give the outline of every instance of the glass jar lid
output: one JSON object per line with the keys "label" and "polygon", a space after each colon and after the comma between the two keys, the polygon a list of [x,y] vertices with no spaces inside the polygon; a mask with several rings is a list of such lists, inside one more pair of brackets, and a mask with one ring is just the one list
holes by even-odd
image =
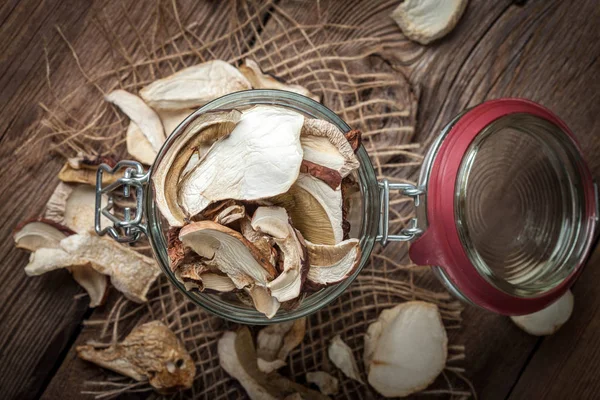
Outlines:
{"label": "glass jar lid", "polygon": [[596,203],[594,185],[578,146],[567,126],[549,111],[534,103],[519,99],[502,99],[482,104],[463,114],[448,128],[432,151],[421,175],[426,181],[419,184],[427,189],[424,204],[428,230],[410,247],[411,258],[418,263],[438,266],[445,280],[451,283],[459,293],[473,303],[503,314],[525,314],[539,310],[563,294],[576,278],[589,251],[596,223]]}

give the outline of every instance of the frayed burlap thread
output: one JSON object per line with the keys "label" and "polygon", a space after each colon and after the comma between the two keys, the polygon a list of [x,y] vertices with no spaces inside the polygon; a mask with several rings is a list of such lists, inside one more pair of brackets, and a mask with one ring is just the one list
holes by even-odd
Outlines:
{"label": "frayed burlap thread", "polygon": [[[363,143],[369,153],[379,179],[387,178],[392,182],[408,182],[424,158],[419,144],[412,141],[416,127],[418,92],[401,72],[394,70],[382,55],[386,51],[408,48],[407,63],[419,56],[419,51],[405,40],[387,16],[395,4],[389,1],[376,2],[361,15],[339,16],[347,11],[334,2],[280,4],[275,2],[178,2],[174,1],[109,5],[95,10],[94,21],[81,38],[67,38],[58,26],[57,33],[71,54],[70,62],[54,70],[47,54],[47,87],[52,94],[53,104],[40,104],[45,114],[22,149],[40,148],[67,157],[79,152],[126,157],[124,141],[128,119],[102,98],[105,94],[118,88],[135,92],[150,82],[187,66],[214,59],[224,59],[236,65],[246,58],[253,58],[263,69],[289,83],[301,84],[322,97],[322,102],[337,113],[351,126],[364,132]],[[377,248],[368,264],[351,287],[331,304],[308,318],[306,339],[290,356],[282,373],[304,384],[307,371],[326,370],[341,380],[339,398],[376,399],[377,393],[368,386],[346,378],[327,359],[327,347],[331,338],[338,333],[350,345],[358,359],[362,360],[363,336],[367,327],[382,311],[403,301],[417,299],[438,304],[451,340],[447,367],[435,384],[421,393],[455,399],[473,397],[474,392],[464,373],[464,346],[452,342],[453,331],[460,328],[462,306],[431,280],[429,269],[413,266],[407,256],[407,244],[392,244],[385,249]],[[207,313],[190,302],[169,283],[166,277],[160,277],[148,296],[149,303],[140,305],[121,297],[103,314],[85,322],[86,331],[94,331],[95,345],[108,346],[122,338],[136,325],[156,319],[162,320],[177,334],[196,361],[197,374],[193,388],[174,397],[215,400],[245,397],[244,390],[219,367],[216,344],[224,331],[236,328],[233,324]],[[86,382],[85,393],[100,398],[113,398],[126,393],[139,393],[157,396],[146,382],[136,382],[115,374]],[[398,232],[413,216],[407,199],[393,194],[389,232]],[[79,70],[78,77],[63,71]],[[359,362],[363,376],[365,367]]]}

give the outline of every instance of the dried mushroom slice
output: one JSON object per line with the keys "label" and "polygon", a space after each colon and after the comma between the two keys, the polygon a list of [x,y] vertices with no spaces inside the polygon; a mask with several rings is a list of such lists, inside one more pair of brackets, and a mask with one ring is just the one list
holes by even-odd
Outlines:
{"label": "dried mushroom slice", "polygon": [[180,230],[179,237],[185,247],[191,248],[195,252],[202,257],[205,263],[218,269],[229,276],[239,290],[256,284],[264,287],[276,276],[276,270],[260,253],[255,246],[244,238],[240,233],[211,221],[193,222]]}
{"label": "dried mushroom slice", "polygon": [[182,172],[200,145],[208,145],[228,134],[233,130],[241,116],[240,112],[236,110],[218,110],[201,114],[195,120],[191,122],[181,134],[175,138],[168,150],[156,166],[152,176],[152,181],[156,196],[156,203],[163,216],[171,226],[183,226],[185,216],[177,201],[177,194],[179,182]]}
{"label": "dried mushroom slice", "polygon": [[176,335],[163,323],[159,321],[152,321],[136,327],[130,333],[123,341],[104,349],[98,349],[91,345],[77,346],[76,351],[80,358],[138,381],[147,381],[160,393],[169,393],[180,390],[191,388],[196,372],[194,361]]}
{"label": "dried mushroom slice", "polygon": [[183,69],[165,78],[157,80],[140,90],[140,95],[148,105],[158,110],[180,110],[184,108],[197,108],[215,99],[230,93],[251,89],[251,84],[237,69],[225,61],[213,60]]}
{"label": "dried mushroom slice", "polygon": [[337,379],[326,372],[322,371],[317,371],[315,372],[310,372],[306,374],[306,378],[307,382],[315,384],[324,395],[336,395],[339,391],[339,382]]}
{"label": "dried mushroom slice", "polygon": [[304,160],[314,163],[338,172],[343,179],[359,167],[359,162],[355,155],[354,150],[343,132],[331,123],[321,119],[305,118],[301,134],[301,141],[304,154]]}
{"label": "dried mushroom slice", "polygon": [[[96,195],[95,188],[88,185],[80,184],[73,185],[61,182],[57,187],[48,201],[46,205],[46,211],[43,218],[53,221],[79,233],[87,232],[94,229],[95,219],[95,201]],[[106,217],[102,216],[102,226],[107,226],[113,224]],[[103,197],[104,202],[108,202],[106,196]]]}
{"label": "dried mushroom slice", "polygon": [[296,320],[272,325],[266,327],[260,330],[257,337],[257,345],[258,367],[262,372],[269,373],[286,365],[285,361],[292,350],[298,346],[303,341],[306,330],[306,318],[301,318]]}
{"label": "dried mushroom slice", "polygon": [[246,216],[240,220],[240,230],[243,236],[253,244],[259,251],[272,265],[276,266],[278,259],[278,252],[273,246],[273,238],[267,235],[265,235],[257,231],[252,227],[250,218]]}
{"label": "dried mushroom slice", "polygon": [[435,304],[419,301],[409,301],[382,312],[376,322],[370,325],[365,336],[364,362],[368,375],[368,383],[381,394],[387,397],[402,397],[422,390],[429,386],[444,369],[447,358],[447,335],[438,308]]}
{"label": "dried mushroom slice", "polygon": [[207,267],[201,264],[188,264],[180,266],[175,272],[176,278],[184,284],[186,290],[190,290],[194,289],[202,292],[206,290],[220,293],[233,291],[237,289],[234,283],[228,276],[216,273],[212,271]]}
{"label": "dried mushroom slice", "polygon": [[251,224],[253,229],[273,237],[276,244],[280,249],[280,256],[283,261],[283,268],[280,274],[273,281],[269,282],[267,286],[271,289],[271,294],[281,302],[288,301],[296,298],[300,295],[303,282],[305,278],[308,260],[303,238],[298,233],[289,222],[289,218],[285,209],[280,207],[258,207],[255,212]]}
{"label": "dried mushroom slice", "polygon": [[157,152],[138,126],[135,122],[131,121],[126,132],[126,142],[127,152],[136,160],[146,165],[153,165]]}
{"label": "dried mushroom slice", "polygon": [[169,137],[174,130],[189,116],[196,110],[188,107],[183,109],[167,110],[163,110],[159,109],[157,112],[162,122],[166,137]]}
{"label": "dried mushroom slice", "polygon": [[158,152],[165,140],[164,128],[160,119],[156,112],[151,108],[141,99],[137,96],[124,90],[116,90],[105,96],[105,100],[116,105],[124,113],[138,126],[143,134],[150,143],[154,151]]}
{"label": "dried mushroom slice", "polygon": [[361,378],[355,358],[350,347],[342,340],[340,335],[336,335],[332,340],[328,348],[328,355],[333,364],[337,367],[348,377],[364,384]]}
{"label": "dried mushroom slice", "polygon": [[76,282],[86,290],[90,298],[89,307],[97,307],[105,302],[108,291],[108,278],[94,269],[88,261],[80,257],[72,255],[60,248],[56,247],[43,247],[35,250],[31,253],[29,262],[25,269],[25,273],[29,276],[37,276],[55,270],[65,268],[69,270]]}
{"label": "dried mushroom slice", "polygon": [[350,239],[333,246],[329,245],[322,245],[306,242],[306,246],[308,251],[308,257],[310,264],[307,277],[308,281],[313,285],[320,287],[338,283],[348,278],[355,271],[359,264],[361,255],[360,245],[358,239]]}
{"label": "dried mushroom slice", "polygon": [[247,79],[251,84],[254,89],[275,89],[297,93],[310,98],[318,102],[320,101],[320,97],[312,93],[303,86],[287,84],[275,77],[269,74],[265,74],[254,60],[247,58],[239,68],[239,70]]}
{"label": "dried mushroom slice", "polygon": [[574,305],[574,297],[570,289],[558,300],[547,307],[537,312],[531,314],[519,316],[512,316],[511,319],[519,328],[532,335],[539,336],[550,335],[556,332],[562,325],[568,321],[572,313]]}
{"label": "dried mushroom slice", "polygon": [[392,17],[400,27],[405,35],[410,39],[419,43],[425,45],[448,34],[455,27],[465,10],[469,0],[405,0],[392,12]]}
{"label": "dried mushroom slice", "polygon": [[191,218],[200,213],[213,202],[226,199],[245,200],[256,200],[278,195],[287,191],[297,178],[302,160],[302,150],[299,139],[300,132],[304,118],[296,112],[272,106],[256,106],[244,112],[239,122],[231,134],[214,145],[195,168],[185,176],[179,184],[178,200],[187,217]]}
{"label": "dried mushroom slice", "polygon": [[[91,156],[80,153],[78,156],[68,159],[59,172],[58,177],[62,182],[71,183],[82,183],[94,186],[96,185],[96,175],[99,165],[104,163],[112,167],[117,164],[113,159],[109,157]],[[103,174],[103,185],[107,185],[116,181],[119,177],[109,174]]]}
{"label": "dried mushroom slice", "polygon": [[307,174],[300,174],[296,182],[287,193],[277,196],[272,199],[274,203],[286,209],[290,216],[294,227],[299,230],[305,239],[317,244],[334,245],[342,241],[344,236],[343,225],[342,200],[341,190],[333,190],[326,183]]}
{"label": "dried mushroom slice", "polygon": [[298,393],[304,398],[313,400],[324,400],[330,398],[318,392],[289,380],[274,372],[266,374],[258,369],[256,352],[249,329],[245,327],[236,332],[225,332],[218,344],[219,363],[223,369],[243,386],[249,398],[253,400],[269,400],[282,399]]}
{"label": "dried mushroom slice", "polygon": [[41,248],[55,248],[59,247],[60,241],[69,235],[76,232],[53,221],[42,219],[34,220],[18,225],[13,234],[13,238],[15,242],[16,247],[33,252]]}
{"label": "dried mushroom slice", "polygon": [[100,273],[110,276],[113,286],[131,300],[140,303],[147,301],[146,294],[157,277],[160,271],[154,259],[144,256],[132,249],[114,242],[110,239],[103,238],[87,232],[69,236],[61,241],[60,246],[70,256],[88,262]]}
{"label": "dried mushroom slice", "polygon": [[342,182],[342,178],[339,172],[335,170],[311,162],[303,159],[300,170],[301,174],[302,173],[308,174],[316,178],[321,180],[326,183],[334,190],[340,187]]}
{"label": "dried mushroom slice", "polygon": [[254,306],[256,310],[264,314],[269,319],[273,317],[279,309],[280,305],[279,301],[275,297],[271,295],[270,291],[266,288],[258,285],[254,285],[250,287],[245,289],[251,298]]}

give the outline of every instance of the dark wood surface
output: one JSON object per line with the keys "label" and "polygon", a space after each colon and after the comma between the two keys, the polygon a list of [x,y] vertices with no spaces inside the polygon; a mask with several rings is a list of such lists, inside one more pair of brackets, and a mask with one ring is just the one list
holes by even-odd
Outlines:
{"label": "dark wood surface", "polygon": [[[54,81],[65,91],[79,84],[71,60],[54,27],[59,25],[66,36],[82,43],[93,43],[93,12],[97,4],[81,1],[6,1],[0,8],[0,157],[3,163],[0,176],[0,219],[2,223],[0,251],[0,278],[3,283],[0,299],[0,389],[2,398],[29,399],[45,394],[45,398],[79,398],[81,374],[71,346],[79,339],[80,323],[89,314],[86,298],[72,299],[81,291],[65,271],[28,279],[22,269],[29,255],[13,248],[11,229],[20,221],[39,212],[55,185],[60,161],[46,156],[29,163],[18,149],[26,138],[26,128],[40,116],[38,103],[52,100],[46,89],[43,40],[47,43],[49,56],[58,74]],[[550,108],[562,117],[576,134],[581,143],[595,177],[600,176],[600,8],[596,0],[563,1],[557,0],[529,0],[522,8],[507,1],[472,1],[455,31],[408,62],[415,53],[415,47],[389,48],[382,54],[385,61],[407,75],[420,91],[417,140],[426,141],[458,112],[487,99],[508,96],[527,97]],[[596,282],[600,279],[600,253],[596,252],[574,290],[576,303],[573,319],[554,336],[541,339],[526,335],[505,318],[467,307],[459,340],[467,346],[467,373],[482,399],[597,398],[600,375],[597,366],[600,349],[598,311],[600,307],[600,291]],[[388,18],[397,1],[369,2],[330,1],[320,5],[329,8],[329,22],[360,22],[366,26],[375,18]],[[295,0],[278,4],[296,18],[311,18],[310,10]],[[224,27],[211,17],[207,21],[206,40]],[[144,13],[143,3],[126,2],[131,13]],[[380,35],[400,35],[391,23]],[[95,61],[108,56],[108,48],[98,48]],[[212,4],[204,14],[218,16],[218,5]]]}

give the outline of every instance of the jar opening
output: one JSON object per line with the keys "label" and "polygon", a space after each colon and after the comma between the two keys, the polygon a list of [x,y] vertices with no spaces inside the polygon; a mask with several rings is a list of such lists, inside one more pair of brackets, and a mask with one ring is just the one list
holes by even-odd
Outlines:
{"label": "jar opening", "polygon": [[517,297],[535,297],[558,286],[573,272],[586,249],[588,227],[585,218],[585,194],[580,169],[583,162],[577,149],[566,132],[548,120],[529,114],[518,113],[506,115],[492,122],[476,136],[464,156],[459,170],[455,188],[455,219],[460,239],[470,260],[481,275],[500,290]]}

